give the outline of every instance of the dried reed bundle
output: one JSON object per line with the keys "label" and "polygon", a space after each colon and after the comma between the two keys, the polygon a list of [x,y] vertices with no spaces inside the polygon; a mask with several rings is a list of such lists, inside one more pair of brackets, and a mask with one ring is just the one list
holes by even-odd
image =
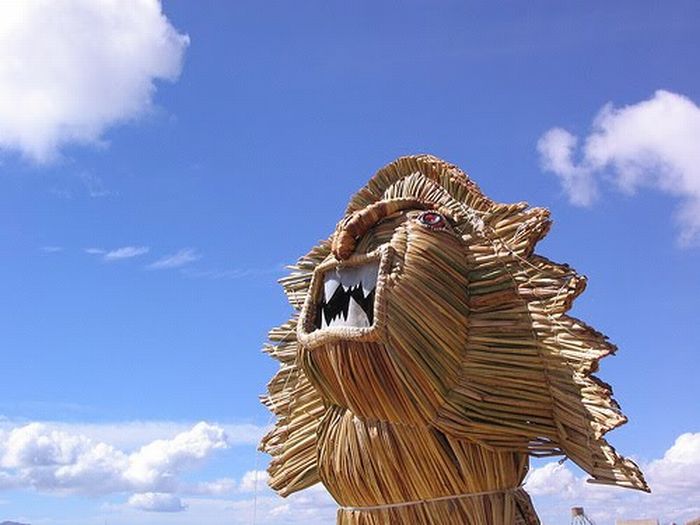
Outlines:
{"label": "dried reed bundle", "polygon": [[263,401],[277,416],[277,424],[260,445],[271,456],[270,485],[283,496],[321,481],[340,505],[338,524],[373,525],[389,523],[503,525],[539,523],[527,494],[520,487],[527,472],[529,456],[567,455],[593,477],[591,481],[649,490],[636,464],[618,455],[602,436],[625,421],[608,385],[593,376],[600,359],[616,350],[604,336],[566,313],[586,281],[570,268],[533,254],[535,244],[549,231],[549,211],[521,203],[509,205],[493,203],[457,168],[431,156],[402,157],[378,172],[353,198],[335,233],[301,259],[281,282],[297,314],[283,326],[272,330],[265,350],[282,363]]}

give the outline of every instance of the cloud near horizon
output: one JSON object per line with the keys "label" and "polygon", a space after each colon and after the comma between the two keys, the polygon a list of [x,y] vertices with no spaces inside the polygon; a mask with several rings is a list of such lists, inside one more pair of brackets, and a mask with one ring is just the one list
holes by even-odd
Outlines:
{"label": "cloud near horizon", "polygon": [[583,473],[575,474],[566,463],[550,462],[531,470],[526,480],[525,488],[534,498],[544,525],[554,525],[561,515],[549,511],[553,508],[567,509],[573,506],[583,506],[598,524],[612,524],[618,518],[659,518],[663,524],[673,520],[681,523],[700,516],[700,501],[697,497],[700,492],[700,433],[682,433],[661,458],[640,465],[644,472],[652,492],[648,494],[629,489],[586,483],[588,476]]}
{"label": "cloud near horizon", "polygon": [[175,81],[180,74],[185,50],[189,44],[189,37],[178,32],[164,16],[160,0],[125,0],[118,2],[107,0],[38,0],[21,2],[0,2],[0,151],[15,151],[39,164],[56,160],[62,147],[71,144],[100,144],[104,133],[111,126],[136,119],[152,109],[157,80]]}
{"label": "cloud near horizon", "polygon": [[[190,475],[205,462],[215,459],[218,453],[236,445],[255,445],[264,431],[261,426],[199,423],[192,425],[164,421],[111,423],[17,423],[0,419],[0,490],[27,489],[85,497],[124,494],[124,503],[115,505],[107,504],[109,512],[118,513],[134,525],[148,523],[148,515],[154,512],[183,514],[181,523],[250,523],[251,515],[256,513],[259,525],[272,525],[280,522],[319,525],[332,521],[337,506],[321,484],[284,499],[278,497],[267,486],[267,473],[262,470],[247,471],[238,480],[224,478],[193,482]],[[595,485],[584,482],[587,476],[570,463],[542,462],[529,473],[525,487],[532,496],[544,525],[555,525],[565,519],[568,507],[582,504],[599,525],[612,525],[617,518],[653,517],[680,522],[700,515],[700,503],[693,499],[700,491],[700,432],[681,434],[660,458],[642,463],[653,494],[614,487]]]}
{"label": "cloud near horizon", "polygon": [[128,505],[134,508],[150,512],[180,512],[187,509],[187,505],[183,504],[180,498],[174,495],[165,493],[150,493],[133,494],[128,501]]}
{"label": "cloud near horizon", "polygon": [[600,180],[611,180],[621,191],[630,194],[641,188],[649,188],[677,197],[680,202],[675,216],[680,228],[679,241],[684,246],[700,243],[700,107],[686,96],[659,89],[650,99],[617,109],[611,104],[605,105],[594,119],[591,132],[580,146],[578,138],[567,130],[557,127],[550,129],[539,139],[537,147],[543,169],[557,175],[570,203],[579,206],[590,206],[600,197]]}
{"label": "cloud near horizon", "polygon": [[[169,439],[156,439],[129,453],[110,444],[92,439],[83,434],[66,432],[41,423],[32,423],[7,429],[0,429],[0,489],[31,488],[40,491],[93,496],[127,492],[133,494],[128,504],[146,510],[175,510],[176,502],[175,491],[186,492],[189,486],[180,479],[182,475],[195,469],[217,452],[231,447],[228,436],[221,426],[201,422]],[[216,493],[206,491],[207,485],[201,485],[196,493]],[[211,485],[215,488],[223,486],[222,479]],[[185,510],[182,504],[178,510]]]}

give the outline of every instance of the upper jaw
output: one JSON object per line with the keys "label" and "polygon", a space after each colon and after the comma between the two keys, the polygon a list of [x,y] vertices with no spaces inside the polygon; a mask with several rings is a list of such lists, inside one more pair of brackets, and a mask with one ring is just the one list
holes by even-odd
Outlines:
{"label": "upper jaw", "polygon": [[383,326],[384,296],[384,286],[392,250],[388,243],[367,254],[356,255],[342,262],[332,259],[320,264],[315,270],[297,328],[297,339],[306,346],[310,347],[336,340],[349,340],[376,341]]}

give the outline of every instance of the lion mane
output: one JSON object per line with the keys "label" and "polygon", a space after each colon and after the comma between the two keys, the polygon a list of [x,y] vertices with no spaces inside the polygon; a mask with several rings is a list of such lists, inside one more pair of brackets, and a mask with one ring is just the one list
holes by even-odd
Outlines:
{"label": "lion mane", "polygon": [[[289,321],[271,330],[264,350],[282,364],[270,383],[262,402],[276,415],[276,424],[263,439],[260,448],[271,455],[269,485],[283,496],[308,487],[323,479],[323,454],[319,452],[319,437],[332,419],[340,425],[344,411],[363,420],[430,428],[451,439],[477,444],[488,450],[515,452],[537,457],[565,455],[589,474],[592,482],[649,490],[636,463],[619,455],[603,436],[626,421],[609,385],[594,376],[600,360],[617,349],[602,334],[567,313],[574,299],[585,289],[586,279],[567,265],[555,263],[534,253],[535,244],[547,234],[551,223],[548,210],[521,203],[501,204],[490,200],[459,168],[430,155],[402,157],[384,167],[352,198],[334,234],[301,257],[281,283],[295,312]],[[373,263],[379,268],[372,327],[343,327],[321,330],[319,294],[323,294],[323,273],[354,258],[361,263]],[[448,220],[443,229],[426,228],[415,219],[426,210]]]}

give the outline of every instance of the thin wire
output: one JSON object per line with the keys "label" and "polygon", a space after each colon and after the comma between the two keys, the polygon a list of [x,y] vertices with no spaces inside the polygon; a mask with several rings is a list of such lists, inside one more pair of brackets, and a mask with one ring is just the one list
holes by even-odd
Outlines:
{"label": "thin wire", "polygon": [[[252,525],[256,525],[257,519],[258,487],[259,472],[258,468],[261,451],[259,449],[255,451],[254,474],[254,499]],[[296,333],[296,325],[294,328],[290,328],[276,344],[275,346],[278,346],[286,342],[289,336]],[[283,385],[282,390],[285,391],[293,374],[290,372],[287,376]],[[275,416],[275,414],[272,410],[266,425],[266,428],[270,426]],[[271,395],[267,397],[272,406],[273,410],[278,409]],[[296,367],[298,363],[297,361],[299,357],[297,352],[293,366]]]}
{"label": "thin wire", "polygon": [[403,502],[371,506],[353,507],[347,507],[343,506],[339,507],[341,510],[350,511],[369,511],[404,507],[458,499],[464,499],[502,493],[505,494],[510,494],[522,488],[522,486],[518,486],[510,489],[502,489],[472,493],[466,493],[454,495]]}
{"label": "thin wire", "polygon": [[[462,203],[459,203],[475,231],[483,234],[485,239],[489,242],[494,249],[498,251],[504,249],[510,256],[534,270],[539,272],[542,270],[521,256],[504,240],[498,238],[493,228],[489,226],[479,217],[475,218],[480,212],[484,217],[488,212],[481,212],[468,207]],[[577,338],[579,337],[569,330],[567,326],[553,316],[546,310],[545,313],[546,317],[564,331]],[[510,276],[516,286],[518,286],[514,275],[506,263],[501,263],[505,270]],[[559,300],[568,284],[568,282],[563,284],[554,299]],[[518,228],[514,237],[516,237],[522,232],[521,228],[525,226],[523,222]],[[531,284],[535,277],[534,275],[527,278],[526,284]],[[577,272],[573,271],[568,276],[575,277]],[[460,231],[464,235],[464,228]],[[492,238],[490,234],[494,234],[495,238]]]}

